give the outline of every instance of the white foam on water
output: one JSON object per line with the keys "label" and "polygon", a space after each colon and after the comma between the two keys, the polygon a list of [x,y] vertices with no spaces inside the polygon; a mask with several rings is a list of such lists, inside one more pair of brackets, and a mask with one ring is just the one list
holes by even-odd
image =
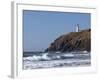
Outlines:
{"label": "white foam on water", "polygon": [[38,61],[44,59],[45,60],[49,60],[51,59],[47,56],[48,54],[49,53],[44,53],[41,55],[34,55],[30,57],[24,57],[23,60],[34,61]]}
{"label": "white foam on water", "polygon": [[[74,66],[90,65],[91,63],[91,59],[90,58],[82,59],[76,58],[78,59],[73,58],[69,59],[66,59],[68,57],[83,56],[88,56],[91,54],[70,54],[72,53],[67,54],[69,53],[65,54],[67,53],[60,55],[58,55],[58,54],[51,57],[47,55],[50,53],[44,53],[41,55],[35,55],[28,57],[24,57],[23,60],[23,69],[27,70],[28,69],[33,69],[42,68],[46,68],[61,67],[66,67],[71,66],[69,67]],[[67,57],[64,59],[62,59],[61,60],[61,56]]]}
{"label": "white foam on water", "polygon": [[90,64],[90,60],[89,59],[87,60],[59,60],[45,61],[34,62],[30,62],[28,61],[24,62],[24,68],[25,70],[30,69],[44,68],[50,68],[55,67],[59,67],[63,66],[61,67],[70,66],[75,66],[86,65]]}
{"label": "white foam on water", "polygon": [[64,54],[65,57],[74,57],[74,54]]}
{"label": "white foam on water", "polygon": [[81,65],[86,65],[90,64],[90,60],[89,59],[87,60],[76,60],[72,59],[74,60],[59,60],[45,61],[38,61],[34,62],[30,61],[25,61],[24,64],[24,68],[25,70],[30,69],[44,68],[50,68],[57,67],[61,67],[62,66],[63,67],[68,66],[66,67],[71,66],[81,66],[79,65],[83,66]]}
{"label": "white foam on water", "polygon": [[44,53],[41,57],[41,59],[50,60],[49,56],[48,58],[48,53]]}

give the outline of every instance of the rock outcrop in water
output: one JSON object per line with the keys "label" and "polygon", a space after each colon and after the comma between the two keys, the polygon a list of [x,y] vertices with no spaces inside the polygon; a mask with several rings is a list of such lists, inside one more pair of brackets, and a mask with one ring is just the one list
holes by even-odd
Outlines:
{"label": "rock outcrop in water", "polygon": [[44,51],[47,52],[56,52],[54,51],[58,52],[56,51],[64,52],[79,51],[90,51],[91,49],[91,29],[86,29],[88,30],[83,30],[79,32],[71,32],[68,34],[63,35],[59,37],[55,40],[54,41],[54,42],[50,44],[50,46]]}

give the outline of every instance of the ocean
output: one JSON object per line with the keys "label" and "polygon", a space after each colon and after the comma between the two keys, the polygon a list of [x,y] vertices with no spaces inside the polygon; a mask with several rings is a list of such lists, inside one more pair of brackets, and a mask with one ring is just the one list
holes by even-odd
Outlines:
{"label": "ocean", "polygon": [[58,68],[63,67],[71,67],[86,66],[90,66],[91,64],[91,57],[90,52],[85,51],[81,52],[83,51],[79,52],[67,52],[63,53],[59,52],[51,52],[53,53],[45,52],[24,52],[23,55],[23,68],[24,70],[35,69],[50,68],[55,68],[60,67]]}

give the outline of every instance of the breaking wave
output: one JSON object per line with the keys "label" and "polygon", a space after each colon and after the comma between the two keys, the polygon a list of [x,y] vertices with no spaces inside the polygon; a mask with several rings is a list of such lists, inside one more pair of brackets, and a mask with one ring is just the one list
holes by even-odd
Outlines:
{"label": "breaking wave", "polygon": [[43,60],[50,60],[50,57],[48,57],[48,53],[45,53],[41,55],[35,55],[28,57],[24,57],[24,60],[36,61]]}
{"label": "breaking wave", "polygon": [[58,53],[55,54],[51,53],[53,54],[49,53],[43,53],[40,55],[36,55],[34,54],[33,56],[25,57],[22,59],[26,61],[26,60],[31,61],[43,61],[54,60],[65,59],[78,58],[85,58],[91,56],[87,53],[88,54],[78,54],[66,53],[62,53],[58,54]]}
{"label": "breaking wave", "polygon": [[79,53],[40,53],[36,54],[38,53],[33,53],[33,55],[31,56],[23,57],[23,69],[28,70],[26,69],[31,69],[46,68],[61,67],[76,66],[87,66],[91,64],[91,58],[90,53],[85,53],[87,52],[83,53],[85,52],[81,53],[83,52]]}

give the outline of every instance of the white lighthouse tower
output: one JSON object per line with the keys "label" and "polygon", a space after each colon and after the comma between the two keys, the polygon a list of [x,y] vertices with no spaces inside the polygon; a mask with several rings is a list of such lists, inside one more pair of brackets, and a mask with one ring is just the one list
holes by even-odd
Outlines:
{"label": "white lighthouse tower", "polygon": [[76,27],[76,32],[79,32],[79,24],[77,24]]}

